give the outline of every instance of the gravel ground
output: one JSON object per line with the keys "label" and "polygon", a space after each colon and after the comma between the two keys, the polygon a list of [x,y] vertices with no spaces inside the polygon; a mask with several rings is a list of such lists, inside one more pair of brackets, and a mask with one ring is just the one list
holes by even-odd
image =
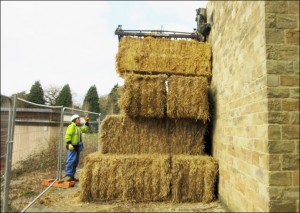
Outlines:
{"label": "gravel ground", "polygon": [[228,212],[222,205],[219,201],[216,201],[208,204],[198,203],[180,203],[176,204],[167,202],[136,203],[114,202],[94,202],[86,203],[79,201],[78,197],[80,188],[78,182],[75,186],[67,189],[53,187],[48,191],[34,204],[26,211],[29,212]]}
{"label": "gravel ground", "polygon": [[[94,202],[86,203],[79,200],[80,187],[78,182],[75,186],[67,189],[62,188],[52,187],[33,204],[25,212],[229,212],[218,200],[209,204],[199,203],[182,203],[160,202],[135,203],[121,202]],[[11,186],[9,200],[10,210],[13,212],[19,212],[25,208],[29,203],[43,191],[46,187],[42,185],[42,180],[48,179],[54,174],[53,171],[48,171],[44,173],[40,172],[36,173],[36,172],[27,173],[18,178],[11,179]]]}

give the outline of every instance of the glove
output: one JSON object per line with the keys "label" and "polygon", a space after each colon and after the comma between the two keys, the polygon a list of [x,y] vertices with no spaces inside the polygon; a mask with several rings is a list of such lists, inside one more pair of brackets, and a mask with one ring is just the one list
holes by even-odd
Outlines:
{"label": "glove", "polygon": [[71,141],[68,141],[66,145],[66,149],[69,150],[74,150],[74,146],[71,144]]}
{"label": "glove", "polygon": [[84,124],[87,126],[89,126],[89,123],[90,119],[91,118],[87,117],[85,119],[86,123]]}
{"label": "glove", "polygon": [[72,144],[68,144],[68,150],[74,150],[74,146]]}

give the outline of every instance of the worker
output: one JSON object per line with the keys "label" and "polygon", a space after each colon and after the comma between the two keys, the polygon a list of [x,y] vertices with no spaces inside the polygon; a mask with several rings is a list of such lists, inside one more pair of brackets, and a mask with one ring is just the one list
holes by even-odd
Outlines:
{"label": "worker", "polygon": [[67,128],[65,136],[66,146],[67,151],[66,162],[66,173],[65,178],[64,176],[65,181],[79,181],[75,176],[77,165],[78,167],[80,153],[83,149],[82,136],[83,133],[87,133],[89,129],[89,122],[90,120],[87,116],[85,119],[85,124],[81,126],[80,120],[80,116],[76,114],[74,114],[71,118],[71,122],[72,122]]}

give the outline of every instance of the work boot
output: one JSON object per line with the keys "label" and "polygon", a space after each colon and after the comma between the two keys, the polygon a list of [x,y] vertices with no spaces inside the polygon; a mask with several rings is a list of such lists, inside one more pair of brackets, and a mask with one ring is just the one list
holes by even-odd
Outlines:
{"label": "work boot", "polygon": [[71,181],[79,182],[79,179],[78,179],[74,177],[72,177]]}
{"label": "work boot", "polygon": [[72,181],[72,177],[70,176],[66,176],[62,179],[67,182],[68,182]]}

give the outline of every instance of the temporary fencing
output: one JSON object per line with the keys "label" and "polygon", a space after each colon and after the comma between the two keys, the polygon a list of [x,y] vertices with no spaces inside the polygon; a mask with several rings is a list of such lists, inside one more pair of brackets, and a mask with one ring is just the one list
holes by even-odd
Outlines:
{"label": "temporary fencing", "polygon": [[[62,179],[65,166],[66,151],[64,137],[67,126],[71,123],[71,115],[78,114],[84,123],[84,117],[90,117],[89,133],[83,136],[83,140],[85,148],[81,155],[81,160],[78,168],[80,169],[83,165],[83,158],[88,154],[98,151],[100,148],[98,137],[99,139],[100,114],[92,112],[60,106],[50,106],[33,103],[16,97],[14,101],[7,97],[5,103],[2,103],[5,96],[1,96],[1,194],[4,194],[1,207],[2,212],[14,211],[24,212],[31,206],[47,191],[52,187],[55,182]],[[42,185],[42,180],[55,180],[47,188]],[[3,165],[6,161],[5,172],[3,170]],[[6,148],[6,153],[2,152],[2,148]]]}
{"label": "temporary fencing", "polygon": [[[8,195],[10,184],[11,164],[13,144],[14,127],[15,111],[14,111],[12,99],[6,96],[2,95],[1,96],[1,203],[3,203],[3,205],[1,205],[1,211],[6,212],[8,211]],[[16,99],[15,97],[14,102],[15,104]]]}

